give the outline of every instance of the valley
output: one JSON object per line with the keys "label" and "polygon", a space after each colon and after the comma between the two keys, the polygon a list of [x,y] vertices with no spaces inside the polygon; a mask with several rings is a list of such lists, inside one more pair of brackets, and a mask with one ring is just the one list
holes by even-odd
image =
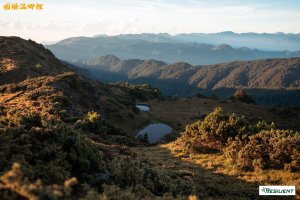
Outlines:
{"label": "valley", "polygon": [[176,96],[191,97],[200,94],[207,96],[216,96],[223,99],[229,98],[239,89],[245,90],[257,104],[268,105],[287,105],[299,107],[300,103],[299,74],[300,58],[278,59],[269,59],[243,62],[241,61],[211,65],[205,65],[195,66],[185,62],[181,62],[170,64],[155,60],[142,60],[136,59],[126,60],[122,60],[115,56],[109,55],[100,57],[85,64],[79,65],[82,69],[90,70],[90,78],[105,82],[115,82],[119,81],[128,82],[134,84],[140,84],[147,83],[159,89],[164,96]]}
{"label": "valley", "polygon": [[300,200],[300,11],[300,0],[257,0],[251,1],[229,0],[131,0],[127,1],[107,0],[51,0],[40,1],[4,2],[0,4],[0,200]]}
{"label": "valley", "polygon": [[[258,195],[258,184],[294,184],[299,192],[299,175],[300,165],[299,156],[300,138],[299,133],[300,109],[293,106],[265,105],[257,105],[247,101],[248,95],[242,92],[231,98],[207,97],[201,94],[191,97],[175,96],[167,97],[157,88],[148,83],[142,84],[123,82],[106,83],[85,76],[80,69],[59,60],[47,49],[33,41],[14,37],[0,37],[0,79],[0,165],[0,199],[176,199],[262,199]],[[167,65],[158,61],[143,61],[139,60],[121,61],[111,55],[100,59],[107,71],[115,71],[137,75],[141,73],[166,79],[175,79],[175,82],[168,82],[169,86],[179,90],[178,81],[201,76],[202,72],[214,68],[221,74],[225,73],[231,66],[244,68],[245,63],[231,63],[197,68],[186,63]],[[299,58],[245,62],[252,66],[264,66],[272,77],[283,69],[282,76],[288,77],[281,83],[271,79],[260,84],[277,86],[298,87],[298,76],[289,75],[297,73]],[[150,141],[145,137],[137,137],[140,131],[148,125],[155,124],[155,128],[163,128],[156,123],[162,123],[167,131],[163,140]],[[231,82],[229,78],[216,81],[217,73],[203,78],[197,85],[206,83],[208,87],[217,87],[223,82]],[[136,62],[139,67],[131,71]],[[149,64],[154,67],[144,71]],[[249,80],[248,85],[257,84]],[[150,128],[142,133],[146,135]],[[154,128],[156,134],[160,131]]]}
{"label": "valley", "polygon": [[172,125],[174,127],[179,131],[182,131],[185,125],[204,118],[207,115],[212,112],[215,108],[219,106],[226,112],[231,112],[236,113],[240,115],[244,115],[248,117],[254,121],[265,120],[269,122],[273,122],[281,129],[287,129],[300,130],[299,122],[300,120],[300,109],[295,107],[273,106],[254,105],[241,102],[237,101],[225,100],[218,100],[211,98],[203,98],[195,97],[193,98],[182,98],[170,100],[162,101],[156,100],[152,100],[146,103],[151,107],[150,115],[167,123]]}

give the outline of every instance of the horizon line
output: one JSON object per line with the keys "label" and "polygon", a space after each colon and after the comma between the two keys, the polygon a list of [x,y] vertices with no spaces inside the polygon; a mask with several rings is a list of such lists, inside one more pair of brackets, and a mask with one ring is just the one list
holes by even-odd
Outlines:
{"label": "horizon line", "polygon": [[[101,33],[94,35],[82,35],[65,37],[65,38],[57,40],[47,40],[39,41],[40,43],[55,42],[63,41],[63,40],[71,38],[86,37],[90,38],[95,37],[107,36],[108,37],[118,36],[127,35],[140,35],[145,34],[160,35],[166,34],[172,36],[174,36],[186,34],[204,34],[208,35],[210,34],[214,34],[231,33],[240,35],[247,34],[256,34],[260,35],[267,34],[277,35],[275,34],[294,35],[300,35],[300,32],[239,32],[231,31],[227,30],[229,31],[211,32],[185,32],[173,34],[166,32],[158,32],[160,33],[150,32],[132,33],[127,33],[113,34],[109,34]],[[16,36],[19,37],[21,36]],[[27,38],[30,39],[32,38]]]}

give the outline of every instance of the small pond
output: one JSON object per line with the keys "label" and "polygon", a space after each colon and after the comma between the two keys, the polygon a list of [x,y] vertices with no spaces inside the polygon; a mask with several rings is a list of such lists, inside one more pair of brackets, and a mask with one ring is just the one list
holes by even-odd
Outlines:
{"label": "small pond", "polygon": [[135,106],[142,111],[146,111],[146,112],[150,111],[150,107],[146,105],[138,104]]}
{"label": "small pond", "polygon": [[148,140],[150,144],[153,144],[158,142],[166,135],[170,133],[172,133],[173,129],[169,125],[161,123],[153,123],[151,124],[150,124],[138,132],[137,136],[144,136],[146,133],[148,136]]}

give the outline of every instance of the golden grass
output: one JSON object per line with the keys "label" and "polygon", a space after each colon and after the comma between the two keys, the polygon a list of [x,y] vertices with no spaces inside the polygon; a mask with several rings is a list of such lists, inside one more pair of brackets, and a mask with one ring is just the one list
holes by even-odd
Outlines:
{"label": "golden grass", "polygon": [[[294,173],[281,170],[269,170],[249,172],[243,172],[230,165],[227,159],[221,154],[198,154],[188,156],[184,153],[179,145],[174,142],[173,143],[163,144],[155,146],[134,148],[132,149],[140,158],[149,160],[152,163],[154,167],[161,168],[167,171],[176,172],[177,176],[181,177],[186,180],[191,182],[197,188],[200,199],[227,199],[260,199],[258,192],[258,185],[295,185],[298,191],[300,191],[300,173]],[[282,197],[276,198],[272,195],[272,199],[294,199],[294,197]],[[299,194],[295,199],[300,199]]]}
{"label": "golden grass", "polygon": [[[169,151],[172,156],[176,158],[180,158],[183,161],[188,163],[195,164],[200,167],[207,170],[211,171],[213,173],[237,178],[246,182],[261,185],[295,185],[299,194],[300,188],[300,173],[289,172],[284,170],[273,170],[249,171],[245,172],[237,169],[232,165],[230,163],[222,154],[192,154],[187,156],[181,151],[181,147],[175,142],[158,146],[157,148],[165,149]],[[298,195],[296,199],[300,199],[300,195]]]}
{"label": "golden grass", "polygon": [[240,115],[244,115],[251,118],[256,118],[270,122],[275,122],[275,124],[282,126],[287,129],[296,129],[300,130],[300,126],[298,122],[300,121],[300,113],[299,109],[293,109],[293,112],[297,113],[298,117],[288,118],[290,117],[281,116],[271,111],[272,106],[253,105],[239,102],[223,101],[206,98],[198,98],[197,97],[190,99],[181,99],[169,101],[159,101],[153,100],[146,103],[151,106],[151,110],[150,114],[154,117],[160,120],[169,124],[177,130],[182,130],[186,125],[196,121],[201,118],[201,115],[211,113],[215,107],[221,107],[224,111],[230,113],[236,113]]}

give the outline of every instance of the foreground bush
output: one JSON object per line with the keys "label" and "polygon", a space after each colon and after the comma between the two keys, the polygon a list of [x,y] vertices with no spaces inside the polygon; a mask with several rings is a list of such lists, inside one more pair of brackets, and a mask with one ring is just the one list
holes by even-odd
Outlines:
{"label": "foreground bush", "polygon": [[176,198],[171,194],[170,193],[166,193],[162,196],[156,196],[146,189],[141,185],[131,186],[133,187],[121,188],[116,185],[105,185],[103,186],[104,190],[101,194],[95,191],[92,190],[83,198],[79,200],[93,200],[97,199],[102,200],[136,200],[140,199],[147,200],[175,200],[173,199],[180,200],[198,200],[197,196],[193,195],[187,196],[189,197],[183,196],[176,196]]}
{"label": "foreground bush", "polygon": [[[126,147],[122,148],[116,144],[112,146],[100,144],[88,138],[86,134],[88,129],[83,131],[73,129],[74,126],[67,124],[49,116],[42,115],[38,112],[24,112],[14,115],[7,115],[4,120],[0,120],[0,176],[3,175],[0,181],[0,199],[73,199],[78,197],[85,199],[159,199],[163,198],[167,195],[170,199],[184,195],[192,194],[193,188],[190,184],[178,177],[176,173],[167,173],[160,169],[155,168],[148,162],[137,159]],[[89,129],[91,124],[100,123],[105,126],[106,124],[97,113],[93,112],[87,114],[84,120]],[[78,183],[71,192],[70,187],[63,182],[73,177],[77,177]],[[114,136],[122,138],[116,139],[124,141],[127,138],[119,135],[107,135],[106,138]],[[20,165],[23,171],[27,178],[24,177],[20,170]],[[102,143],[103,139],[96,137]],[[111,127],[110,132],[115,132]],[[13,165],[17,161],[19,165]],[[103,126],[99,129],[103,131]]]}
{"label": "foreground bush", "polygon": [[245,170],[270,169],[283,169],[291,171],[295,171],[300,170],[300,133],[287,130],[276,130],[274,124],[268,124],[264,121],[252,124],[243,116],[239,116],[232,114],[224,113],[221,108],[216,108],[213,112],[208,115],[203,121],[199,121],[187,126],[185,131],[179,140],[183,145],[185,152],[190,153],[206,153],[221,152],[230,160],[232,165],[234,165],[239,169]]}
{"label": "foreground bush", "polygon": [[290,131],[276,130],[272,130],[270,131],[263,131],[255,135],[251,136],[240,137],[230,142],[229,146],[224,150],[226,156],[231,159],[232,163],[236,165],[240,169],[252,170],[259,169],[267,169],[271,168],[276,169],[283,169],[291,171],[295,171],[300,169],[300,133]]}
{"label": "foreground bush", "polygon": [[74,125],[75,129],[81,129],[87,131],[99,131],[102,127],[103,129],[103,121],[101,119],[101,115],[96,112],[92,111],[87,113],[82,120],[78,120]]}
{"label": "foreground bush", "polygon": [[21,166],[17,163],[14,163],[11,169],[0,177],[0,195],[1,199],[28,199],[32,200],[45,199],[51,200],[52,199],[71,199],[72,186],[78,183],[75,177],[65,181],[63,185],[44,185],[40,179],[34,182],[30,182],[23,174],[21,170]]}
{"label": "foreground bush", "polygon": [[186,126],[185,132],[182,134],[181,140],[184,144],[185,149],[189,152],[208,152],[221,151],[228,143],[228,139],[233,138],[239,135],[249,135],[254,134],[262,130],[269,130],[275,127],[273,124],[268,124],[265,122],[260,122],[256,124],[252,124],[243,116],[239,116],[233,113],[233,114],[224,113],[220,107],[216,107],[214,111],[207,116],[203,121],[200,120],[190,125]]}
{"label": "foreground bush", "polygon": [[58,122],[47,123],[47,120],[37,114],[27,114],[15,120],[17,123],[6,128],[0,128],[0,172],[8,170],[13,162],[19,162],[23,167],[25,172],[32,181],[40,177],[46,184],[60,183],[72,176],[76,177],[81,181],[91,183],[94,179],[94,174],[101,172],[104,163],[101,157],[101,153],[97,148],[97,146],[88,141],[88,139],[79,133],[70,128],[62,122],[56,121]]}
{"label": "foreground bush", "polygon": [[110,124],[106,121],[102,119],[100,114],[96,112],[92,111],[93,112],[89,112],[82,118],[84,119],[77,120],[73,125],[74,129],[78,130],[82,130],[86,132],[93,133],[99,135],[105,136],[106,135],[127,135],[123,131]]}
{"label": "foreground bush", "polygon": [[162,196],[166,193],[170,193],[174,195],[187,195],[193,193],[193,188],[187,182],[183,180],[176,174],[170,174],[164,171],[159,169],[153,168],[149,162],[136,159],[133,159],[129,157],[123,158],[117,158],[109,163],[109,170],[111,174],[114,183],[122,187],[140,185],[140,187],[145,188],[144,190],[150,190],[154,195]]}

